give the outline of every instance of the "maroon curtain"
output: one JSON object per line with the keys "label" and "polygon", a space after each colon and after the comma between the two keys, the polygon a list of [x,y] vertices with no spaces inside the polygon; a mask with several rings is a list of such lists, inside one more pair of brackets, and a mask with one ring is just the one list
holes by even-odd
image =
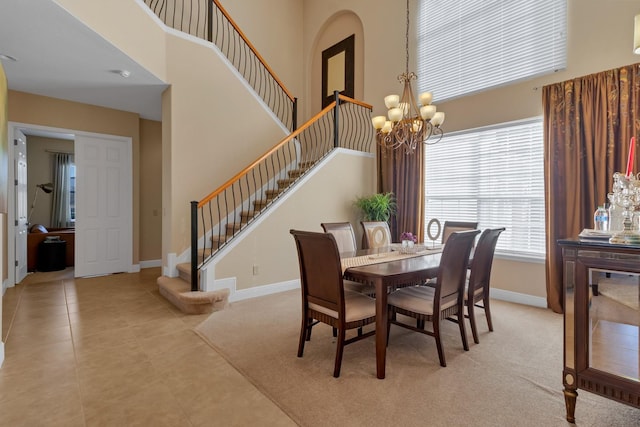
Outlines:
{"label": "maroon curtain", "polygon": [[414,153],[406,154],[403,149],[391,150],[377,146],[378,176],[378,192],[383,193],[391,192],[395,195],[397,202],[397,214],[389,220],[389,224],[393,241],[397,243],[402,232],[410,232],[419,236],[420,240],[424,242],[424,149],[423,144],[419,144]]}
{"label": "maroon curtain", "polygon": [[[547,303],[555,312],[562,313],[562,261],[561,252],[556,243],[558,239],[577,236],[583,228],[593,228],[593,214],[597,206],[607,201],[607,194],[612,188],[613,175],[616,171],[625,172],[631,136],[636,136],[636,145],[640,134],[640,64],[631,65],[545,86],[543,90],[545,161],[546,244]],[[640,173],[639,162],[635,161],[633,172]]]}

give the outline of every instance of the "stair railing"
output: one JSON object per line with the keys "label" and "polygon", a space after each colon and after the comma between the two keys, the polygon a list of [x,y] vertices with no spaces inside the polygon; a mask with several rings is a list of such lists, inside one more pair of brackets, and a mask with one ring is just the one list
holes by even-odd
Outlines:
{"label": "stair railing", "polygon": [[284,85],[222,6],[218,0],[144,0],[145,4],[168,26],[181,31],[214,43],[273,112],[287,129],[295,130],[297,126],[297,100]]}
{"label": "stair railing", "polygon": [[368,152],[375,135],[370,120],[372,106],[336,93],[334,101],[307,122],[249,165],[220,187],[201,200],[191,202],[191,287],[193,291],[198,290],[198,271],[236,236],[315,165],[319,161],[335,148],[339,147]]}

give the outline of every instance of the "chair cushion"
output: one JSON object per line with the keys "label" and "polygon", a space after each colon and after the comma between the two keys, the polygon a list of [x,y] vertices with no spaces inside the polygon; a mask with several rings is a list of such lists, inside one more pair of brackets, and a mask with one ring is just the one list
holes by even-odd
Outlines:
{"label": "chair cushion", "polygon": [[[392,293],[388,297],[388,303],[396,307],[413,312],[425,315],[433,315],[435,292],[435,288],[428,286],[414,286],[410,287],[401,288]],[[442,310],[455,305],[457,301],[453,300],[448,302],[441,307]]]}
{"label": "chair cushion", "polygon": [[[375,316],[376,312],[375,303],[375,299],[369,297],[361,293],[348,291],[344,293],[345,301],[345,322],[348,323],[364,319]],[[335,311],[319,305],[310,302],[309,307],[314,310],[325,314],[334,318],[338,318],[338,313]]]}

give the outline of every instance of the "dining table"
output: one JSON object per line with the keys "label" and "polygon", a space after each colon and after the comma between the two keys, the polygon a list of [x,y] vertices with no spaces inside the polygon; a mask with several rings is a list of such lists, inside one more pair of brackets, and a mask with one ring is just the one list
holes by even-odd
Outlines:
{"label": "dining table", "polygon": [[376,368],[377,378],[384,379],[386,367],[387,329],[388,316],[387,297],[389,291],[399,287],[421,284],[427,280],[437,276],[443,246],[424,246],[413,253],[404,254],[396,247],[388,247],[341,254],[344,278],[350,280],[374,286],[376,293],[376,320],[375,324],[376,346]]}

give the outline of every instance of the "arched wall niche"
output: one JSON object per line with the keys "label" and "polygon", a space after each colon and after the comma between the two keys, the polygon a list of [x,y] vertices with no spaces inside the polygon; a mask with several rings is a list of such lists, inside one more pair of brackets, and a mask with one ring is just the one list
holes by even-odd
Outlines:
{"label": "arched wall niche", "polygon": [[358,16],[351,11],[343,10],[332,15],[322,26],[316,37],[312,50],[310,72],[311,78],[306,99],[310,100],[307,106],[310,117],[322,109],[322,52],[328,48],[355,34],[354,51],[354,99],[363,100],[364,94],[364,32],[362,22]]}

